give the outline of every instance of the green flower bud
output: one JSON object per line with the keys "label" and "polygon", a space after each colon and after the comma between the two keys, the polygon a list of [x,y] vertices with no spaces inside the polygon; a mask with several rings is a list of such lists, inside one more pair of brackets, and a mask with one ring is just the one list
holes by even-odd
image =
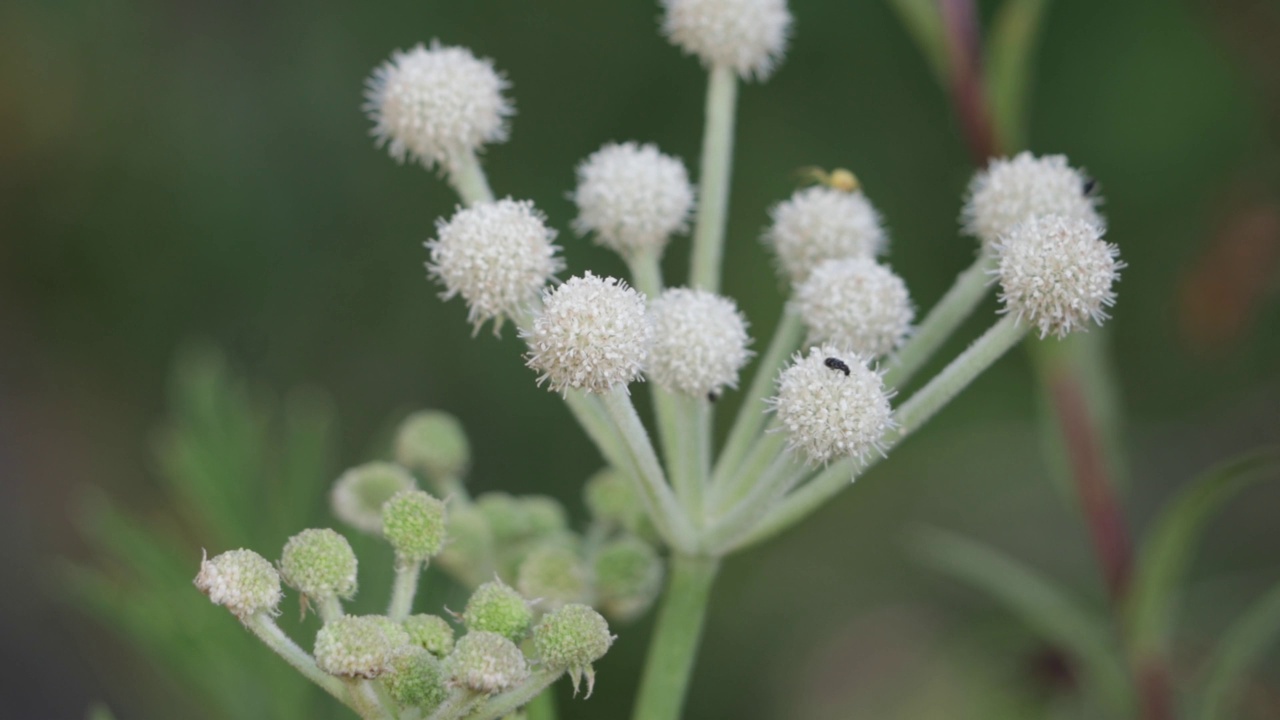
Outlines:
{"label": "green flower bud", "polygon": [[637,537],[625,537],[604,545],[596,554],[593,565],[599,607],[612,618],[621,621],[629,621],[644,613],[651,605],[661,590],[663,575],[663,563],[652,547]]}
{"label": "green flower bud", "polygon": [[203,558],[199,572],[194,581],[197,588],[209,597],[213,603],[225,606],[242,621],[259,612],[274,613],[282,597],[279,574],[269,561],[251,550],[239,549],[222,553],[211,559]]}
{"label": "green flower bud", "polygon": [[390,463],[372,462],[348,470],[336,481],[331,493],[331,505],[335,516],[360,530],[374,534],[378,533],[382,528],[381,511],[384,503],[397,493],[415,487],[415,480],[404,468]]}
{"label": "green flower bud", "polygon": [[280,566],[283,581],[304,595],[318,600],[332,597],[351,598],[357,589],[357,559],[348,541],[341,535],[330,529],[308,529],[290,538],[283,549]]}
{"label": "green flower bud", "polygon": [[588,480],[584,488],[584,500],[593,519],[607,528],[622,528],[646,538],[657,538],[656,532],[644,508],[642,500],[635,492],[632,483],[622,472],[612,468],[605,468],[594,475]]}
{"label": "green flower bud", "polygon": [[494,540],[486,515],[473,505],[455,504],[447,513],[448,542],[436,562],[457,578],[464,586],[475,587],[494,575]]}
{"label": "green flower bud", "polygon": [[404,707],[417,707],[429,714],[441,704],[448,695],[443,666],[439,659],[420,647],[414,646],[399,650],[392,661],[390,671],[382,677],[387,690],[395,702]]}
{"label": "green flower bud", "polygon": [[450,653],[454,645],[454,631],[452,627],[445,619],[435,615],[425,614],[419,614],[408,617],[402,625],[409,636],[411,642],[438,657],[444,657]]}
{"label": "green flower bud", "polygon": [[446,509],[444,503],[421,490],[408,490],[397,493],[382,506],[382,532],[395,550],[399,560],[404,563],[416,563],[437,555],[443,547],[446,533]]}
{"label": "green flower bud", "polygon": [[469,599],[462,616],[463,621],[469,631],[484,631],[496,633],[517,642],[526,634],[533,619],[532,609],[527,601],[516,591],[499,580],[495,580],[480,585]]}
{"label": "green flower bud", "polygon": [[448,659],[446,665],[451,682],[476,692],[490,694],[509,690],[525,680],[529,674],[528,665],[520,649],[508,638],[493,632],[478,631],[469,633],[459,639],[453,652]]}
{"label": "green flower bud", "polygon": [[533,530],[529,515],[525,510],[521,502],[509,494],[500,492],[491,492],[480,495],[476,500],[476,506],[488,522],[496,543],[502,545],[518,542],[528,537]]}
{"label": "green flower bud", "polygon": [[615,638],[610,634],[608,624],[600,614],[591,608],[580,604],[570,604],[544,617],[533,631],[533,644],[539,658],[549,669],[569,671],[576,695],[582,675],[587,677],[587,698],[591,695],[594,684],[594,671],[591,664],[605,655]]}
{"label": "green flower bud", "polygon": [[537,495],[519,497],[518,502],[525,515],[525,521],[528,526],[529,535],[536,537],[542,537],[563,532],[568,526],[566,513],[560,502],[552,497]]}
{"label": "green flower bud", "polygon": [[539,600],[539,608],[545,611],[555,610],[569,603],[586,601],[589,591],[586,569],[574,548],[564,544],[552,542],[538,546],[524,559],[519,568],[516,585],[522,595]]}
{"label": "green flower bud", "polygon": [[318,666],[327,673],[341,677],[370,679],[379,677],[390,671],[397,652],[407,644],[407,635],[385,616],[345,616],[324,624],[316,637],[314,654]]}
{"label": "green flower bud", "polygon": [[400,464],[419,472],[437,482],[461,478],[466,472],[470,462],[470,447],[461,423],[453,416],[442,411],[428,410],[412,414],[401,423],[395,439],[395,457]]}

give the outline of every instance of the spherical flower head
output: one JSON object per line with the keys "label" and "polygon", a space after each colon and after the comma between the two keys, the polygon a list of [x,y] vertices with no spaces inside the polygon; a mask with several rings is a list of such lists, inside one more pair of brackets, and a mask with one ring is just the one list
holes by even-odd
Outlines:
{"label": "spherical flower head", "polygon": [[663,573],[663,563],[652,546],[636,537],[628,536],[611,542],[602,547],[595,556],[593,566],[596,589],[601,610],[614,619],[625,622],[635,619],[641,615],[650,607],[662,588]]}
{"label": "spherical flower head", "polygon": [[817,265],[827,260],[854,257],[872,258],[886,250],[887,238],[879,214],[861,191],[848,192],[824,186],[814,186],[797,192],[771,210],[772,224],[765,233],[764,240],[776,254],[780,268],[794,285],[803,282]]}
{"label": "spherical flower head", "polygon": [[663,30],[671,42],[689,54],[697,55],[707,67],[728,67],[745,79],[767,79],[784,54],[792,19],[785,0],[661,0],[664,8]]}
{"label": "spherical flower head", "polygon": [[508,638],[498,633],[483,631],[472,631],[459,639],[452,654],[448,658],[446,666],[451,683],[475,692],[489,694],[502,692],[512,688],[525,680],[529,674],[528,665],[519,648]]}
{"label": "spherical flower head", "polygon": [[590,514],[595,521],[603,524],[607,527],[628,527],[633,523],[635,514],[643,512],[639,499],[630,481],[622,472],[610,466],[595,473],[584,485],[584,501]]}
{"label": "spherical flower head", "polygon": [[285,582],[309,598],[320,600],[337,597],[349,598],[354,595],[357,585],[357,558],[346,538],[331,529],[308,529],[290,538],[285,545],[280,562],[280,571]]}
{"label": "spherical flower head", "polygon": [[817,266],[805,281],[796,288],[794,304],[809,330],[810,343],[829,343],[868,357],[883,356],[899,348],[909,333],[914,311],[905,282],[888,268],[869,258],[855,257],[826,261]]}
{"label": "spherical flower head", "polygon": [[561,503],[552,497],[541,495],[526,495],[518,499],[520,508],[525,516],[532,537],[543,537],[557,534],[567,529],[568,522],[565,510]]}
{"label": "spherical flower head", "polygon": [[398,463],[405,467],[419,472],[434,481],[459,480],[469,468],[471,456],[469,443],[463,427],[456,417],[443,411],[427,410],[411,414],[399,425],[395,440],[395,456]]}
{"label": "spherical flower head", "polygon": [[202,559],[200,570],[193,583],[215,604],[227,607],[235,616],[243,621],[260,612],[274,613],[282,597],[279,574],[269,561],[251,550],[239,549],[222,553],[211,559],[206,557]]}
{"label": "spherical flower head", "polygon": [[561,543],[546,543],[535,548],[525,557],[518,568],[516,586],[522,595],[534,599],[539,609],[546,611],[555,610],[569,603],[585,601],[589,593],[589,587],[586,569],[574,548]]}
{"label": "spherical flower head", "polygon": [[581,604],[570,604],[545,616],[534,630],[533,644],[540,660],[549,668],[556,670],[566,670],[570,673],[576,695],[582,674],[586,676],[588,681],[586,697],[590,697],[594,683],[594,671],[591,664],[605,655],[615,638],[610,632],[606,620],[592,608]]}
{"label": "spherical flower head", "polygon": [[476,330],[486,321],[494,319],[496,331],[503,318],[513,316],[538,297],[544,286],[563,266],[553,242],[556,232],[546,226],[544,216],[534,208],[532,202],[503,199],[460,209],[449,219],[437,222],[437,239],[425,243],[430,253],[428,272],[445,286],[444,299],[461,296],[468,305],[468,319]]}
{"label": "spherical flower head", "polygon": [[407,564],[417,563],[439,554],[445,544],[447,525],[447,511],[443,502],[422,490],[404,490],[391,497],[382,507],[382,533],[395,550],[399,562]]}
{"label": "spherical flower head", "polygon": [[666,291],[648,306],[654,334],[647,370],[647,376],[664,389],[697,397],[720,392],[725,386],[736,387],[739,372],[751,355],[747,348],[750,340],[745,319],[732,300],[703,290],[677,288]]}
{"label": "spherical flower head", "polygon": [[645,297],[618,279],[596,276],[588,271],[584,276],[575,277],[545,294],[542,309],[526,338],[530,349],[527,365],[541,373],[539,383],[547,381],[552,390],[558,392],[579,389],[594,393],[603,393],[618,385],[625,385],[639,378],[653,340],[653,327],[647,314]]}
{"label": "spherical flower head", "polygon": [[694,201],[694,191],[683,164],[676,158],[662,154],[654,145],[629,142],[624,144],[609,144],[587,158],[577,169],[578,183],[573,199],[580,210],[573,227],[580,234],[593,233],[597,243],[625,256],[646,252],[660,253],[674,233],[687,230],[687,220]]}
{"label": "spherical flower head", "polygon": [[399,650],[392,659],[390,671],[381,678],[387,690],[394,701],[403,707],[415,707],[429,713],[439,706],[448,695],[442,663],[435,655],[419,647],[406,647]]}
{"label": "spherical flower head", "polygon": [[402,625],[412,643],[438,657],[444,657],[450,653],[454,645],[454,632],[452,627],[444,618],[429,614],[417,614],[407,617]]}
{"label": "spherical flower head", "polygon": [[457,504],[449,510],[447,517],[447,543],[435,562],[456,578],[463,586],[474,587],[492,576],[494,570],[491,564],[495,548],[495,542],[491,527],[483,512],[472,504]]}
{"label": "spherical flower head", "polygon": [[778,381],[778,395],[770,401],[783,428],[788,434],[788,447],[811,463],[820,464],[846,457],[861,459],[874,450],[879,450],[881,438],[893,425],[889,396],[878,373],[868,368],[862,357],[830,345],[810,348],[807,355],[797,354],[792,365],[781,372]]}
{"label": "spherical flower head", "polygon": [[411,474],[399,465],[382,462],[371,462],[353,468],[344,473],[335,484],[331,492],[331,506],[335,516],[362,531],[375,534],[380,532],[382,527],[381,513],[383,504],[398,492],[415,488],[415,482]]}
{"label": "spherical flower head", "polygon": [[1114,304],[1116,296],[1113,287],[1125,265],[1119,258],[1118,247],[1102,240],[1101,226],[1086,220],[1053,215],[1030,218],[1020,223],[992,247],[998,263],[995,273],[1003,290],[1001,297],[1006,311],[1038,328],[1042,338],[1050,334],[1062,337],[1074,330],[1087,327],[1090,320],[1100,324],[1108,317],[1107,308]]}
{"label": "spherical flower head", "polygon": [[392,157],[402,163],[407,157],[429,168],[438,165],[453,171],[464,154],[479,150],[484,144],[503,141],[507,136],[506,120],[515,110],[502,93],[509,85],[495,70],[491,61],[477,58],[468,49],[442,46],[434,42],[429,49],[420,44],[406,52],[396,51],[389,61],[378,67],[367,81],[365,110],[374,124],[372,132],[380,146],[386,146]]}
{"label": "spherical flower head", "polygon": [[516,641],[520,640],[526,634],[533,619],[533,612],[528,601],[518,592],[496,578],[479,586],[470,597],[461,618],[469,631],[484,631],[497,633]]}
{"label": "spherical flower head", "polygon": [[1093,182],[1080,171],[1068,165],[1066,157],[1061,155],[1037,157],[1025,151],[1010,159],[993,159],[987,168],[976,173],[970,183],[961,219],[965,232],[980,239],[986,249],[1011,231],[1015,225],[1029,217],[1054,214],[1070,219],[1084,221],[1102,227],[1104,223],[1096,208],[1101,199],[1093,193]]}
{"label": "spherical flower head", "polygon": [[339,677],[372,679],[379,677],[391,671],[393,662],[399,650],[408,643],[403,630],[393,631],[392,627],[399,628],[386,617],[374,616],[352,616],[348,615],[327,622],[317,634],[314,652],[317,665],[325,672]]}

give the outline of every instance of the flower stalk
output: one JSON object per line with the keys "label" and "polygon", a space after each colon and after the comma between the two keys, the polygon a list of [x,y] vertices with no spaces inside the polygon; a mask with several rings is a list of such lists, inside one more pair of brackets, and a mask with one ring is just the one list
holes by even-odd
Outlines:
{"label": "flower stalk", "polygon": [[731,174],[738,79],[734,69],[718,62],[710,68],[706,101],[706,113],[699,180],[699,200],[691,263],[691,286],[713,292],[719,292]]}

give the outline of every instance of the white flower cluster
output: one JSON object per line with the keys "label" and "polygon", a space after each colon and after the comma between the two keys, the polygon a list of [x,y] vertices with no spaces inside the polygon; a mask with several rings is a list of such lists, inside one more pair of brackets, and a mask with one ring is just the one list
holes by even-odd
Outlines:
{"label": "white flower cluster", "polygon": [[873,257],[886,251],[887,239],[879,214],[861,191],[848,192],[824,186],[816,186],[796,192],[790,199],[774,207],[770,212],[772,223],[764,235],[764,241],[775,253],[781,269],[793,284],[800,284],[822,261],[852,257]]}
{"label": "white flower cluster", "polygon": [[810,348],[807,355],[797,355],[793,364],[780,374],[777,385],[777,396],[771,400],[778,420],[788,434],[790,450],[801,453],[810,463],[823,464],[845,457],[860,459],[880,448],[880,442],[886,432],[894,426],[889,398],[879,374],[869,368],[861,357],[830,345]]}
{"label": "white flower cluster", "polygon": [[654,330],[654,340],[647,370],[648,377],[665,389],[696,396],[718,393],[724,386],[736,387],[738,373],[750,357],[746,321],[732,300],[706,291],[679,288],[666,291],[648,306]]}
{"label": "white flower cluster", "polygon": [[694,191],[683,164],[676,158],[662,154],[655,145],[625,143],[607,145],[587,158],[577,169],[578,183],[573,199],[580,210],[573,227],[581,234],[593,233],[598,243],[624,255],[643,252],[661,252],[673,234],[687,229],[688,216],[694,202]]}
{"label": "white flower cluster", "polygon": [[784,53],[792,19],[785,0],[662,0],[664,10],[663,29],[670,41],[690,54],[697,55],[705,65],[728,67],[744,78],[768,78]]}
{"label": "white flower cluster", "polygon": [[830,343],[868,357],[884,356],[898,348],[908,336],[914,312],[905,282],[888,268],[865,256],[826,261],[819,265],[795,291],[795,303],[801,317],[810,330],[810,341],[816,343]]}
{"label": "white flower cluster", "polygon": [[1028,152],[1023,152],[1010,159],[995,159],[972,179],[961,217],[965,232],[981,240],[987,248],[1014,229],[1019,222],[1032,217],[1051,215],[1087,222],[1102,227],[1104,223],[1096,208],[1100,201],[1093,181],[1080,171],[1071,167],[1063,155],[1035,156]]}

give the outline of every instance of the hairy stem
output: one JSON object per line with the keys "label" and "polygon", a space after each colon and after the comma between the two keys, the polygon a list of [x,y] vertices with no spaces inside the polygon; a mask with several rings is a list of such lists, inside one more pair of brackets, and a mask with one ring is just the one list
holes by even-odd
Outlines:
{"label": "hairy stem", "polygon": [[699,182],[699,205],[693,243],[690,286],[714,292],[719,289],[729,192],[736,106],[737,80],[735,72],[727,66],[717,65],[710,69]]}
{"label": "hairy stem", "polygon": [[634,287],[647,296],[650,300],[655,299],[663,292],[663,281],[659,254],[650,250],[629,255],[626,260]]}
{"label": "hairy stem", "polygon": [[664,457],[677,498],[695,525],[700,525],[703,511],[703,495],[709,473],[710,408],[707,400],[668,391],[654,384],[653,389],[654,405]]}
{"label": "hairy stem", "polygon": [[394,622],[401,622],[408,617],[412,610],[412,606],[417,590],[421,571],[423,567],[423,562],[402,563],[398,561],[396,565],[396,573],[388,611],[388,615]]}
{"label": "hairy stem", "polygon": [[660,609],[642,677],[633,720],[678,720],[690,680],[706,614],[710,591],[718,569],[718,559],[678,554],[672,557],[670,578]]}
{"label": "hairy stem", "polygon": [[457,154],[454,158],[454,166],[448,171],[448,180],[465,204],[469,206],[484,202],[494,202],[494,196],[489,186],[486,175],[477,156],[473,150],[468,149]]}
{"label": "hairy stem", "polygon": [[723,478],[723,482],[716,485],[710,499],[710,511],[715,515],[719,515],[744,498],[759,481],[762,475],[770,465],[784,450],[787,437],[775,420],[756,441],[735,472]]}
{"label": "hairy stem", "polygon": [[467,716],[467,720],[497,720],[510,714],[539,698],[551,684],[564,674],[563,670],[555,671],[543,668],[532,673],[529,678],[519,686],[489,699]]}
{"label": "hairy stem", "polygon": [[441,705],[429,716],[428,720],[454,720],[465,717],[472,709],[477,704],[483,699],[482,695],[462,687],[455,687]]}
{"label": "hairy stem", "polygon": [[360,679],[351,679],[344,682],[353,707],[363,720],[396,720],[395,713],[386,706],[371,681]]}
{"label": "hairy stem", "polygon": [[327,623],[342,617],[345,614],[340,601],[336,596],[329,596],[319,601],[317,607],[317,611],[322,621]]}
{"label": "hairy stem", "polygon": [[354,709],[342,681],[320,670],[311,656],[300,647],[280,629],[268,614],[261,612],[248,617],[244,625],[272,650],[307,678],[345,705]]}
{"label": "hairy stem", "polygon": [[888,362],[889,368],[885,376],[886,386],[896,389],[902,388],[919,369],[923,366],[970,315],[988,292],[989,272],[994,266],[994,261],[983,252],[970,267],[960,273],[951,287],[941,299],[937,302],[917,328],[910,339]]}

